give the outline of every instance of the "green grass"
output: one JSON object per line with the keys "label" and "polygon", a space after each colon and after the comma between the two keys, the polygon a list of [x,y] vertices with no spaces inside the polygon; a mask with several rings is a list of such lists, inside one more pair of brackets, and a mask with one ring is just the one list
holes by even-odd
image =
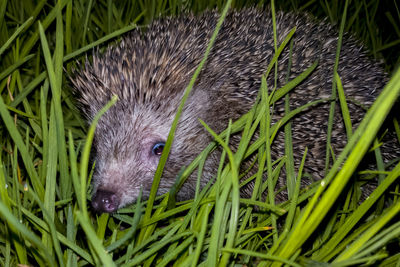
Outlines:
{"label": "green grass", "polygon": [[[95,123],[88,129],[74,105],[67,77],[77,60],[83,60],[96,45],[103,47],[135,27],[148,23],[158,16],[175,15],[189,9],[196,13],[208,7],[217,7],[223,12],[225,1],[147,1],[35,1],[20,1],[1,1],[0,6],[0,138],[1,145],[0,160],[0,266],[23,264],[37,266],[136,266],[205,266],[241,264],[245,265],[278,266],[285,264],[292,266],[317,265],[328,262],[335,266],[365,265],[400,266],[400,226],[398,221],[400,210],[398,179],[400,175],[400,163],[395,162],[389,167],[383,163],[379,149],[375,150],[377,170],[354,170],[372,145],[378,148],[380,140],[374,138],[388,112],[400,93],[400,55],[400,8],[395,1],[351,1],[345,13],[345,1],[278,1],[271,8],[305,10],[318,17],[326,17],[343,31],[350,31],[370,49],[371,55],[385,60],[385,67],[392,77],[358,128],[353,133],[339,75],[334,74],[337,92],[348,135],[348,144],[330,167],[325,178],[305,188],[299,187],[306,151],[299,169],[294,168],[291,144],[290,119],[307,107],[289,111],[277,124],[271,124],[270,106],[283,97],[313,70],[317,63],[298,77],[272,93],[268,91],[263,79],[257,103],[249,112],[218,135],[204,125],[224,151],[216,181],[197,191],[193,200],[175,203],[173,191],[159,198],[155,194],[167,153],[163,153],[149,200],[141,201],[111,216],[107,214],[97,215],[88,208],[90,167],[89,154]],[[283,167],[288,177],[287,185],[290,201],[276,204],[273,189]],[[270,147],[278,130],[285,130],[286,156],[274,162],[271,158]],[[211,143],[181,174],[181,183],[194,170],[200,175],[206,156],[216,147]],[[239,165],[255,151],[258,171],[246,181],[240,180]],[[380,184],[366,200],[359,202],[359,185],[366,180],[378,179]],[[291,32],[283,44],[275,47],[275,55],[266,71],[274,73],[280,51],[290,44]],[[255,183],[255,189],[250,199],[240,199],[239,190],[249,179]],[[239,133],[243,136],[236,151],[232,151],[227,144],[232,133]],[[394,121],[394,127],[400,140],[399,121]],[[234,6],[240,8],[247,1],[233,1]],[[172,130],[164,151],[168,151],[173,135]],[[250,141],[257,130],[260,136],[254,143]],[[269,193],[266,202],[261,195],[267,189]],[[187,96],[194,82],[194,76],[186,91]],[[266,181],[262,179],[265,173],[271,178]],[[115,102],[114,98],[102,112]]]}

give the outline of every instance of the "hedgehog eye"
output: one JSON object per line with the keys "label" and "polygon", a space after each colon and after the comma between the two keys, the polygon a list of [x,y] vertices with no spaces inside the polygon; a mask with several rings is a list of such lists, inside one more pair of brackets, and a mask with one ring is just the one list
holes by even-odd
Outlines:
{"label": "hedgehog eye", "polygon": [[156,143],[153,147],[152,150],[152,154],[158,156],[160,156],[162,154],[165,144],[164,142],[158,142],[160,143]]}

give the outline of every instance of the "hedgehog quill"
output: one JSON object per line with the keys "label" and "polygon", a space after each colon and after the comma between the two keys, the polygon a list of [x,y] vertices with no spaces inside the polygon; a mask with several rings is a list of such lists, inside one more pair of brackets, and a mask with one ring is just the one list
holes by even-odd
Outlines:
{"label": "hedgehog quill", "polygon": [[[108,110],[100,120],[95,134],[94,145],[96,165],[93,177],[92,207],[101,212],[113,212],[135,201],[142,187],[144,196],[149,195],[154,174],[173,120],[185,89],[202,58],[219,16],[216,11],[209,11],[199,16],[186,15],[176,18],[165,18],[154,21],[144,32],[137,29],[124,36],[119,44],[108,47],[104,53],[95,53],[91,61],[87,61],[83,69],[75,71],[72,81],[79,105],[89,123],[100,109],[116,94],[120,100]],[[231,11],[226,18],[206,63],[195,84],[181,116],[167,163],[158,190],[158,195],[168,192],[182,166],[187,166],[213,139],[200,123],[199,119],[204,120],[215,132],[220,132],[227,127],[229,119],[235,120],[250,110],[256,99],[261,83],[261,78],[274,54],[273,23],[269,13],[253,9],[247,9],[240,11]],[[290,93],[290,104],[292,110],[315,100],[330,96],[338,33],[334,28],[325,22],[316,21],[306,15],[278,12],[276,18],[278,45],[295,26],[289,81],[296,77],[318,60],[318,66],[307,78]],[[368,58],[359,44],[347,36],[343,41],[338,71],[343,83],[346,97],[353,100],[348,103],[353,125],[358,125],[366,111],[358,103],[369,107],[385,84],[387,77],[379,64]],[[304,170],[318,180],[323,177],[329,106],[328,102],[311,108],[292,119],[294,159],[297,167],[306,146],[309,150]],[[337,107],[332,135],[332,146],[336,153],[346,145],[346,135],[339,108]],[[219,162],[219,154],[214,152],[206,162],[201,182],[203,186],[216,174]],[[287,46],[279,58],[277,88],[285,84],[289,60],[289,48]],[[188,199],[194,196],[197,177],[189,177],[177,194],[177,199]],[[280,132],[272,145],[272,155],[276,159],[284,154],[284,136]],[[284,115],[284,106],[282,99],[276,103],[273,115],[274,122]],[[267,81],[271,86],[274,82],[274,78],[271,74]],[[278,186],[284,185],[285,181],[283,177],[278,180]]]}

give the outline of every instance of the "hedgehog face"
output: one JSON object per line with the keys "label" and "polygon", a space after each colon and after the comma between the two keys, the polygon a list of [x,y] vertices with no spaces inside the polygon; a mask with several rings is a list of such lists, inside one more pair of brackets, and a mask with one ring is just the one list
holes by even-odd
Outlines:
{"label": "hedgehog face", "polygon": [[[122,207],[135,201],[142,187],[144,196],[149,194],[151,187],[153,177],[172,121],[164,118],[158,118],[152,115],[150,111],[141,111],[139,107],[133,111],[126,114],[120,111],[120,107],[117,102],[116,106],[109,110],[99,122],[95,135],[95,140],[94,145],[96,166],[92,184],[94,194],[92,200],[92,204],[95,209],[102,212],[113,212]],[[119,113],[118,120],[115,120],[115,113]]]}
{"label": "hedgehog face", "polygon": [[[118,102],[100,119],[95,134],[94,148],[96,165],[92,180],[93,192],[92,204],[95,210],[103,212],[114,212],[118,209],[134,202],[142,188],[144,198],[148,197],[152,184],[154,175],[176,112],[180,97],[176,96],[176,101],[169,99],[168,105],[163,105],[163,113],[156,112],[148,106],[136,105],[127,111],[123,100]],[[206,131],[201,127],[198,118],[192,115],[204,113],[207,108],[207,98],[202,96],[201,89],[190,95],[177,128],[174,141],[159,185],[158,194],[163,194],[169,191],[173,184],[179,171],[183,166],[188,165],[207,144],[210,138]],[[184,187],[182,194],[190,197],[192,189],[190,185]]]}

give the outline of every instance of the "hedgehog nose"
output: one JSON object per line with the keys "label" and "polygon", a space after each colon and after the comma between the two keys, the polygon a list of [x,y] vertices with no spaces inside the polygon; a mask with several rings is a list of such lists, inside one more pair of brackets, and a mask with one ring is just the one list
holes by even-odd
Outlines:
{"label": "hedgehog nose", "polygon": [[92,205],[95,210],[101,212],[111,213],[116,211],[117,210],[119,205],[119,201],[118,196],[114,193],[109,191],[103,190],[97,190],[96,194],[95,195],[92,200]]}

